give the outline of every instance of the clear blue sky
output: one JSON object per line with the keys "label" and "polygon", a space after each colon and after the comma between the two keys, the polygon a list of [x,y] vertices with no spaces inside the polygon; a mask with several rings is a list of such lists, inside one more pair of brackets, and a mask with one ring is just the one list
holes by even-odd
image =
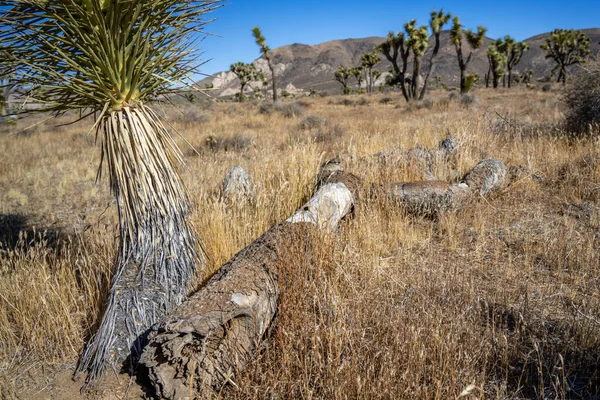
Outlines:
{"label": "clear blue sky", "polygon": [[444,1],[350,0],[306,0],[300,1],[278,0],[227,0],[225,6],[209,15],[217,20],[206,26],[206,31],[219,36],[209,36],[200,45],[204,59],[212,59],[201,68],[202,72],[210,74],[229,69],[230,64],[237,61],[250,62],[260,55],[251,33],[252,26],[259,26],[267,39],[267,44],[272,48],[295,43],[316,44],[330,40],[374,36],[385,36],[389,30],[397,31],[402,29],[404,22],[416,18],[419,24],[427,24],[431,9],[443,9],[461,18],[461,22],[469,29],[484,24],[488,29],[487,37],[496,38],[508,34],[519,40],[558,28],[585,28],[600,27],[600,0],[544,1],[511,0],[499,1]]}

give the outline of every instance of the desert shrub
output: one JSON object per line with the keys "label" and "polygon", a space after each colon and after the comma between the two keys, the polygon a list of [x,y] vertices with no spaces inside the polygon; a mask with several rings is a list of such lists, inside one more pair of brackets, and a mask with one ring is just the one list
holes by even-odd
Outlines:
{"label": "desert shrub", "polygon": [[306,99],[300,99],[296,101],[297,104],[305,108],[310,108],[308,107],[312,106],[312,103]]}
{"label": "desert shrub", "polygon": [[210,135],[205,138],[204,144],[207,149],[214,152],[223,151],[243,151],[249,149],[254,142],[254,138],[244,134],[235,134],[230,137],[219,137],[214,135]]}
{"label": "desert shrub", "polygon": [[289,118],[302,116],[303,115],[305,111],[303,106],[297,102],[291,102],[293,103],[283,104],[279,106],[278,107],[276,103],[276,107],[284,116]]}
{"label": "desert shrub", "polygon": [[275,110],[275,106],[273,102],[267,101],[262,101],[259,107],[259,113],[263,114],[268,115],[272,114]]}
{"label": "desert shrub", "polygon": [[424,108],[429,109],[433,104],[433,102],[429,99],[425,99],[427,100],[419,101],[412,101],[406,104],[405,108],[407,112],[410,112],[422,109]]}
{"label": "desert shrub", "polygon": [[346,98],[342,98],[339,102],[338,104],[346,106],[352,106],[356,104],[352,99]]}
{"label": "desert shrub", "polygon": [[306,117],[299,123],[299,127],[304,130],[307,130],[317,128],[327,124],[328,121],[327,118],[315,115],[310,115]]}
{"label": "desert shrub", "polygon": [[344,128],[338,125],[336,125],[329,129],[321,128],[317,129],[319,130],[313,136],[314,141],[317,143],[333,142],[337,139],[342,137],[345,132]]}
{"label": "desert shrub", "polygon": [[367,98],[366,97],[362,97],[358,100],[357,104],[361,106],[364,106],[369,105],[369,102]]}
{"label": "desert shrub", "polygon": [[478,100],[477,100],[476,96],[467,93],[460,96],[460,104],[468,108],[473,105],[477,104]]}
{"label": "desert shrub", "polygon": [[444,97],[437,99],[435,103],[436,103],[437,107],[441,109],[447,109],[449,106],[451,101],[449,97]]}
{"label": "desert shrub", "polygon": [[581,133],[600,133],[600,57],[596,60],[591,62],[584,66],[582,72],[573,78],[571,85],[565,91],[564,99],[567,107],[566,118],[566,128],[574,132]]}
{"label": "desert shrub", "polygon": [[205,123],[210,121],[210,117],[209,113],[200,109],[196,108],[191,108],[183,111],[179,116],[178,121],[182,123],[195,124],[201,123]]}
{"label": "desert shrub", "polygon": [[225,114],[232,116],[237,115],[239,112],[240,111],[237,105],[233,104],[234,105],[230,105],[227,109],[224,110]]}

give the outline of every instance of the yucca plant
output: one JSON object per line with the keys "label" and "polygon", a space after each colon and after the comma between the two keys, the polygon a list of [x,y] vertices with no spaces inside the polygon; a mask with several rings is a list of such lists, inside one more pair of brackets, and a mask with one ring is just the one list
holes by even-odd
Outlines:
{"label": "yucca plant", "polygon": [[101,144],[101,167],[105,161],[111,188],[117,200],[120,240],[115,273],[100,327],[85,348],[77,371],[88,371],[87,382],[97,379],[109,365],[113,367],[126,358],[135,359],[143,344],[145,331],[159,318],[181,302],[197,275],[197,267],[205,262],[198,235],[188,220],[190,202],[176,167],[183,159],[169,131],[159,116],[148,104],[152,101],[165,99],[182,88],[199,65],[195,45],[203,37],[206,13],[220,6],[220,0],[7,0],[0,7],[0,45],[9,50],[14,76],[22,91],[19,98],[38,104],[34,111],[61,114],[74,110],[83,111],[83,116],[96,115],[96,121],[92,128]]}

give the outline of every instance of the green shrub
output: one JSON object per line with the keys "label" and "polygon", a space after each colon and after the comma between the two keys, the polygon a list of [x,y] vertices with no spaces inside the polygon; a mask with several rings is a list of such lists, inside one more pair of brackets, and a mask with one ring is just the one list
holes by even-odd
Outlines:
{"label": "green shrub", "polygon": [[479,77],[477,74],[473,73],[468,73],[470,74],[466,74],[465,81],[465,93],[469,93],[477,82],[479,81]]}

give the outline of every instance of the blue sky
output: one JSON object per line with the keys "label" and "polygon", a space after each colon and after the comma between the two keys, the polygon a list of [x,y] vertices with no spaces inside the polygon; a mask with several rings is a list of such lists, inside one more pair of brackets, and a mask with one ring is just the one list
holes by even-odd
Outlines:
{"label": "blue sky", "polygon": [[442,9],[460,17],[463,24],[469,29],[484,24],[488,29],[487,36],[495,38],[509,34],[519,40],[558,28],[585,28],[600,27],[600,0],[546,1],[507,0],[503,1],[431,1],[365,0],[361,1],[349,0],[320,1],[312,0],[294,1],[272,0],[227,0],[225,6],[213,12],[210,17],[218,19],[206,26],[206,31],[218,36],[209,36],[200,45],[204,60],[212,59],[200,69],[203,73],[211,74],[228,69],[230,64],[237,61],[250,62],[260,55],[251,33],[252,26],[260,26],[267,40],[267,44],[272,48],[294,43],[316,44],[330,40],[374,36],[385,36],[389,30],[399,31],[405,22],[416,18],[419,24],[427,24],[431,9]]}

